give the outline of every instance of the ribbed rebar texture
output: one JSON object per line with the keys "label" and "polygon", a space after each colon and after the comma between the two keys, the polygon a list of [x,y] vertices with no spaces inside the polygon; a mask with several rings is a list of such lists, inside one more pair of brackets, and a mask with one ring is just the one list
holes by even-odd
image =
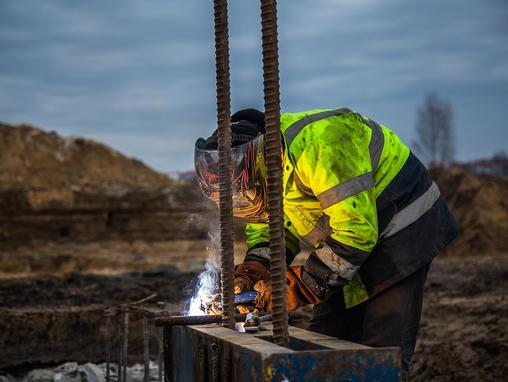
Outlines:
{"label": "ribbed rebar texture", "polygon": [[[201,316],[163,316],[155,318],[155,322],[157,326],[165,326],[188,325],[201,325],[215,323],[219,323],[222,321],[222,317],[219,315],[203,315]],[[235,322],[245,321],[246,316],[245,314],[235,314],[234,317]]]}
{"label": "ribbed rebar texture", "polygon": [[219,168],[220,199],[219,203],[220,227],[221,273],[221,289],[223,309],[222,326],[234,329],[234,258],[232,233],[233,225],[231,183],[231,165],[230,96],[229,55],[228,30],[228,19],[227,0],[214,0],[215,40],[216,68],[217,115],[218,134]]}
{"label": "ribbed rebar texture", "polygon": [[261,0],[263,67],[266,143],[266,159],[268,178],[268,205],[270,233],[272,302],[273,312],[273,342],[279,345],[287,346],[289,341],[288,328],[287,294],[285,277],[286,271],[285,249],[282,196],[282,154],[280,122],[279,73],[278,60],[276,0]]}

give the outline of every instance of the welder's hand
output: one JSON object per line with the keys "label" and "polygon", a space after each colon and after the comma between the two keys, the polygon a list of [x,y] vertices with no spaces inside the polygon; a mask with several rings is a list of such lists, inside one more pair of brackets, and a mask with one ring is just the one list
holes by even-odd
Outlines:
{"label": "welder's hand", "polygon": [[254,291],[245,291],[234,295],[234,300],[236,311],[241,314],[249,313],[255,309],[254,305],[255,298],[257,297],[258,293]]}
{"label": "welder's hand", "polygon": [[288,268],[286,275],[287,290],[288,310],[293,311],[300,307],[310,304],[316,304],[321,302],[318,297],[316,297],[307,284],[303,281],[302,277],[302,273],[304,271],[302,266],[293,266]]}
{"label": "welder's hand", "polygon": [[240,264],[235,267],[234,282],[234,293],[237,294],[246,291],[252,290],[253,286],[260,280],[269,280],[270,276],[269,270],[262,264],[257,261],[247,261],[241,264]]}
{"label": "welder's hand", "polygon": [[237,313],[242,314],[246,314],[251,312],[255,310],[256,309],[254,306],[246,305],[236,305],[235,308]]}
{"label": "welder's hand", "polygon": [[206,312],[206,314],[218,315],[222,315],[222,310],[221,306],[217,303],[213,302],[215,303],[210,304]]}
{"label": "welder's hand", "polygon": [[256,308],[270,312],[271,312],[272,308],[272,290],[270,281],[260,280],[255,284],[253,288],[258,294],[253,303]]}
{"label": "welder's hand", "polygon": [[222,306],[221,297],[220,293],[215,293],[208,296],[207,297],[205,301],[202,297],[201,302],[201,310],[206,314],[218,315],[222,314]]}
{"label": "welder's hand", "polygon": [[[302,279],[302,266],[295,266],[293,267],[289,267],[286,276],[287,292],[288,310],[293,311],[302,306],[319,303],[320,301],[312,292]],[[255,307],[271,312],[272,308],[272,289],[269,281],[259,280],[254,286],[254,290],[259,293],[254,303]]]}

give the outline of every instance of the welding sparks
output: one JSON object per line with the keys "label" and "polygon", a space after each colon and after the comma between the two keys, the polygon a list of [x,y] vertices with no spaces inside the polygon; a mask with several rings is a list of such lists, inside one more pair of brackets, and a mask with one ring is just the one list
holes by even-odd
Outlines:
{"label": "welding sparks", "polygon": [[211,234],[209,234],[212,243],[211,247],[207,247],[207,252],[210,253],[206,262],[205,269],[198,277],[198,281],[196,286],[196,290],[188,305],[188,309],[185,315],[190,316],[195,316],[211,314],[220,314],[221,308],[218,303],[220,296],[219,285],[220,283],[219,276],[220,278],[218,249],[216,243],[218,243],[218,239]]}
{"label": "welding sparks", "polygon": [[198,276],[198,280],[197,289],[189,304],[189,308],[186,315],[196,315],[194,316],[212,314],[210,310],[218,295],[218,273],[213,268],[209,268],[209,265],[207,261],[207,269]]}

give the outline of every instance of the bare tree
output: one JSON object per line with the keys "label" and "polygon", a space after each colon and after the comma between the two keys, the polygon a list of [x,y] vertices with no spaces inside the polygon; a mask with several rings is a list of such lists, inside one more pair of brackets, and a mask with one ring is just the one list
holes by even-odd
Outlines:
{"label": "bare tree", "polygon": [[455,151],[455,140],[452,121],[452,108],[451,104],[440,100],[436,94],[431,94],[426,97],[423,107],[418,109],[416,127],[417,140],[412,143],[416,151],[419,155],[421,159],[427,163],[429,167],[448,164],[454,159]]}

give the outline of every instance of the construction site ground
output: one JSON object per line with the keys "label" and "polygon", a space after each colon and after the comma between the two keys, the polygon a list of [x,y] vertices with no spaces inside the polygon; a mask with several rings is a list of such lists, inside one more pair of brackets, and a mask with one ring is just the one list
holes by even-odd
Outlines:
{"label": "construction site ground", "polygon": [[[56,365],[66,361],[89,362],[104,362],[105,322],[102,309],[158,293],[157,301],[165,302],[165,308],[176,313],[181,311],[192,288],[192,282],[206,260],[208,241],[185,241],[149,243],[138,242],[129,244],[118,242],[92,243],[77,246],[70,244],[50,244],[33,249],[28,247],[17,250],[17,267],[10,266],[5,254],[1,262],[0,297],[0,343],[3,349],[2,370],[19,376],[31,369],[43,365]],[[434,262],[428,277],[421,329],[413,364],[412,375],[414,381],[460,381],[471,380],[494,381],[505,380],[508,375],[508,282],[508,256],[438,257]],[[130,362],[140,362],[142,355],[141,320],[133,314],[130,332]],[[152,341],[152,355],[157,353]],[[305,255],[301,255],[296,262],[301,262]],[[238,244],[238,254],[244,249]]]}

